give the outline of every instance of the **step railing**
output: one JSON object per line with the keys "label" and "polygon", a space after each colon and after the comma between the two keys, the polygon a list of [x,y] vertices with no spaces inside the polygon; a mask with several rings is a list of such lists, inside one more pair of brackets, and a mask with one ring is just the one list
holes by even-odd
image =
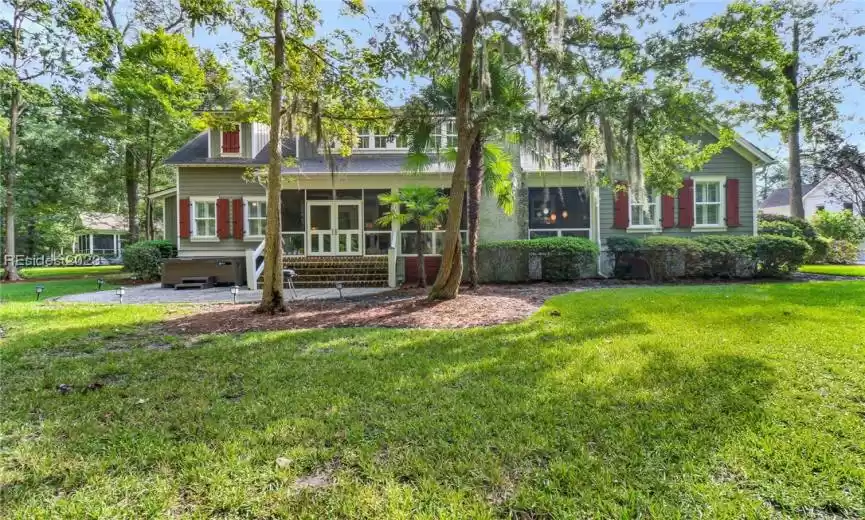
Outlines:
{"label": "step railing", "polygon": [[258,280],[264,269],[265,262],[263,260],[259,265],[257,260],[263,256],[265,246],[265,242],[263,239],[256,249],[246,251],[246,266],[247,286],[249,290],[257,290]]}

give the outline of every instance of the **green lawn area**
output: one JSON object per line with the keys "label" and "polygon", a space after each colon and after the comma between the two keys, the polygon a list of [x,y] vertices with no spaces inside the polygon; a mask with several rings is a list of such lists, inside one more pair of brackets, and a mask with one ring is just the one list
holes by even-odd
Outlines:
{"label": "green lawn area", "polygon": [[[36,278],[69,277],[90,276],[97,277],[101,275],[107,275],[120,273],[123,269],[123,265],[106,265],[104,266],[80,266],[58,267],[37,267],[23,268],[19,270],[19,274],[25,278]],[[0,275],[5,271],[0,269]]]}
{"label": "green lawn area", "polygon": [[[32,282],[0,283],[0,302],[25,302],[34,301],[36,297],[36,285],[41,285],[45,288],[40,297],[41,300],[69,294],[92,292],[97,290],[96,277],[84,279],[63,279]],[[115,286],[110,278],[106,277],[102,290],[112,290]]]}
{"label": "green lawn area", "polygon": [[[721,285],[600,290],[554,297],[533,317],[519,324],[464,330],[333,329],[187,337],[167,336],[158,323],[173,319],[179,310],[166,307],[10,304],[0,308],[6,339],[0,342],[0,516],[12,518],[154,517],[287,518],[677,518],[862,517],[865,513],[865,282],[829,282],[800,284]],[[56,390],[60,383],[74,386],[66,396]],[[102,389],[84,390],[97,381]]]}
{"label": "green lawn area", "polygon": [[832,275],[845,276],[865,276],[865,265],[807,265],[800,268],[801,272]]}

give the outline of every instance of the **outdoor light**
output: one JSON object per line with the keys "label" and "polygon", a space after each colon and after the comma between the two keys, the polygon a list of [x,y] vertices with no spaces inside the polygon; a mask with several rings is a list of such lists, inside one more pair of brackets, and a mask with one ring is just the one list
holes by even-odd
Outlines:
{"label": "outdoor light", "polygon": [[232,294],[233,303],[236,304],[237,302],[237,296],[240,288],[239,286],[235,284],[230,288],[231,296]]}
{"label": "outdoor light", "polygon": [[567,210],[563,210],[562,215],[563,218],[567,219],[568,217],[568,212]]}
{"label": "outdoor light", "polygon": [[338,290],[340,299],[343,299],[343,292],[342,294],[343,287],[343,283],[341,282],[336,282],[335,287]]}
{"label": "outdoor light", "polygon": [[557,220],[557,216],[556,213],[552,213],[550,217],[550,219],[553,223],[554,222]]}
{"label": "outdoor light", "polygon": [[36,298],[36,300],[39,300],[41,294],[44,290],[44,285],[40,284],[39,284],[35,286]]}
{"label": "outdoor light", "polygon": [[123,298],[125,294],[125,288],[121,286],[116,289],[115,293],[119,298],[119,303],[123,304]]}
{"label": "outdoor light", "polygon": [[105,282],[106,281],[102,278],[98,278],[96,281],[98,290],[101,290]]}
{"label": "outdoor light", "polygon": [[543,211],[542,209],[544,215],[548,215],[549,213],[549,209],[545,207],[544,209],[543,207]]}

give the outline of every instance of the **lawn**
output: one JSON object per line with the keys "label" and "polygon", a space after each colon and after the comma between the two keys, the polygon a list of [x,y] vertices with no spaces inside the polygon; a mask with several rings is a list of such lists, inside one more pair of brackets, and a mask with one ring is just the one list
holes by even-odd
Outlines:
{"label": "lawn", "polygon": [[[108,275],[120,273],[123,269],[123,265],[106,265],[102,266],[74,266],[52,267],[32,267],[19,269],[19,274],[24,278],[36,278],[40,279],[51,278],[65,278],[90,276],[97,277],[101,275]],[[5,271],[0,269],[0,275]]]}
{"label": "lawn", "polygon": [[185,311],[165,307],[10,304],[0,308],[6,339],[0,343],[0,504],[0,516],[12,518],[143,518],[156,516],[242,518],[627,518],[862,517],[865,513],[865,282],[827,282],[802,284],[724,285],[600,290],[555,297],[526,322],[485,328],[431,331],[363,328],[173,337],[158,326]]}
{"label": "lawn", "polygon": [[865,277],[865,265],[807,265],[800,268],[801,272],[820,274],[843,276],[861,276]]}
{"label": "lawn", "polygon": [[[69,294],[74,294],[97,291],[96,277],[91,278],[49,280],[30,282],[0,283],[0,302],[23,302],[34,301],[36,297],[36,285],[42,285],[44,290],[40,296],[41,300]],[[102,290],[113,290],[112,277],[106,276]]]}

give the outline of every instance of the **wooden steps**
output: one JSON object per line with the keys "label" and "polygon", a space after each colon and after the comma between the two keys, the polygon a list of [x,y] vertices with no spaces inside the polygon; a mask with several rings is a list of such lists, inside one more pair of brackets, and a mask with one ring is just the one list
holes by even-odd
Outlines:
{"label": "wooden steps", "polygon": [[338,282],[344,287],[388,287],[388,268],[387,257],[363,256],[353,256],[351,257],[288,257],[284,259],[283,268],[295,271],[296,275],[293,280],[295,288],[334,288]]}
{"label": "wooden steps", "polygon": [[215,287],[216,281],[216,277],[210,276],[208,277],[200,277],[182,278],[180,283],[174,285],[175,290],[192,289],[202,289]]}

